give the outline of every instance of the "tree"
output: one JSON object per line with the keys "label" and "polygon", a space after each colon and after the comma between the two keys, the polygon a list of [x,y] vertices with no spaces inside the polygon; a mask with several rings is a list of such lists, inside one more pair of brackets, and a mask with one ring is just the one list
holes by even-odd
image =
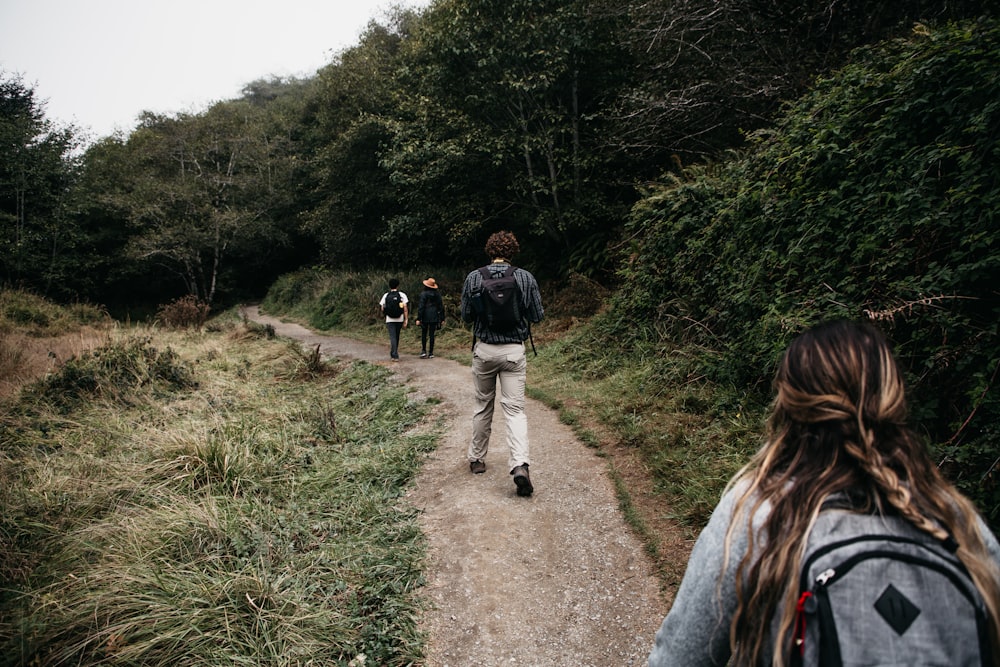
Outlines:
{"label": "tree", "polygon": [[618,35],[636,63],[632,78],[608,113],[616,122],[610,140],[634,158],[638,177],[654,177],[678,157],[685,162],[714,157],[721,151],[741,145],[745,133],[767,125],[782,103],[803,93],[816,76],[843,64],[852,48],[908,32],[916,21],[940,22],[997,13],[996,3],[979,0],[682,0],[646,0],[622,3],[618,0],[600,0],[605,14],[622,17],[627,30]]}
{"label": "tree", "polygon": [[333,266],[389,265],[407,257],[414,249],[408,242],[406,254],[400,252],[403,242],[389,234],[386,221],[399,213],[401,200],[405,197],[382,164],[384,150],[391,137],[385,120],[397,103],[395,74],[400,65],[402,43],[409,39],[417,14],[401,10],[391,15],[388,25],[370,22],[358,45],[344,51],[330,64],[320,71],[305,105],[304,126],[308,128],[300,143],[303,151],[300,198],[305,206],[303,219],[306,230],[316,238],[324,262]]}
{"label": "tree", "polygon": [[604,178],[615,157],[603,148],[600,107],[618,80],[623,61],[605,37],[610,29],[585,0],[514,0],[503,4],[481,0],[449,0],[435,4],[424,16],[400,80],[405,94],[400,104],[401,115],[393,125],[393,143],[384,160],[395,182],[404,183],[414,200],[403,219],[418,219],[417,229],[431,229],[436,237],[477,245],[484,231],[501,224],[542,237],[540,255],[565,254],[621,212],[612,206],[618,192]]}
{"label": "tree", "polygon": [[17,76],[0,73],[0,223],[0,264],[6,281],[29,286],[44,294],[62,284],[61,278],[73,272],[67,263],[71,261],[75,235],[71,219],[67,213],[67,194],[76,174],[76,159],[73,152],[78,146],[73,126],[58,127],[44,117],[44,104],[36,99],[34,91]]}
{"label": "tree", "polygon": [[146,112],[127,143],[128,175],[121,199],[135,232],[129,247],[134,259],[158,263],[180,277],[189,293],[211,305],[218,289],[220,273],[232,253],[247,252],[251,246],[283,244],[288,236],[271,222],[270,207],[279,193],[280,171],[285,168],[280,143],[267,133],[261,110],[244,100],[217,104],[201,115],[160,116]]}

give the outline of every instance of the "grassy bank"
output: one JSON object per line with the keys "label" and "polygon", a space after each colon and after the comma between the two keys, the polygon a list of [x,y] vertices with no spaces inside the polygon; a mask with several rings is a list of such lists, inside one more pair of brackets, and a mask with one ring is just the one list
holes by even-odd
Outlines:
{"label": "grassy bank", "polygon": [[409,664],[422,656],[422,640],[415,623],[424,547],[413,512],[399,496],[436,440],[434,425],[422,423],[426,411],[376,365],[326,363],[234,317],[223,317],[201,333],[140,328],[111,332],[104,346],[80,356],[6,402],[0,426],[0,523],[0,664],[172,664],[176,665]]}
{"label": "grassy bank", "polygon": [[80,304],[65,307],[56,305],[26,291],[0,289],[0,399],[11,394],[28,381],[45,373],[63,361],[99,343],[111,323],[110,319],[102,309],[92,305]]}

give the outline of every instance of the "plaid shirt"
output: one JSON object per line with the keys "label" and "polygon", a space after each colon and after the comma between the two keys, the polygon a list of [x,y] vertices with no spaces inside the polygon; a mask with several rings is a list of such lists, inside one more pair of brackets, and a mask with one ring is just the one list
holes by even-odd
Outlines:
{"label": "plaid shirt", "polygon": [[[463,320],[470,323],[474,322],[474,335],[478,340],[492,344],[519,343],[529,338],[529,323],[536,323],[542,320],[544,313],[538,285],[533,275],[525,269],[515,268],[514,277],[519,288],[521,299],[521,311],[525,318],[518,326],[516,332],[502,334],[491,331],[484,322],[477,319],[472,304],[472,295],[478,293],[482,287],[482,277],[478,269],[469,273],[465,281],[461,297],[461,312]],[[487,266],[494,277],[500,277],[510,265],[506,263],[494,263]]]}

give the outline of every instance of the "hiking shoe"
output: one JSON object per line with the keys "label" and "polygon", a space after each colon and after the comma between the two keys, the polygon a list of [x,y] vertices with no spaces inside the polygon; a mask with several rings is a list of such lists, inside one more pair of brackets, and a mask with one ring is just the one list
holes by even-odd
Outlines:
{"label": "hiking shoe", "polygon": [[[422,359],[427,358],[427,356],[428,356],[426,352],[422,352],[420,355],[421,360]],[[432,354],[431,356],[433,356]]]}
{"label": "hiking shoe", "polygon": [[486,464],[482,460],[470,461],[470,469],[473,474],[483,474],[486,470]]}
{"label": "hiking shoe", "polygon": [[517,488],[517,496],[530,496],[533,492],[533,487],[529,478],[528,465],[525,464],[515,467],[511,472],[514,477],[514,482]]}
{"label": "hiking shoe", "polygon": [[430,354],[429,353],[428,358],[434,358],[434,354]]}

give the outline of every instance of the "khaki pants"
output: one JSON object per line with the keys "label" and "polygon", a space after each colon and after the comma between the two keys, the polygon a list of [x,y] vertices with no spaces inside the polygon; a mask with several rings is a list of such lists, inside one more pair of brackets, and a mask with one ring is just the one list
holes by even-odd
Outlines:
{"label": "khaki pants", "polygon": [[477,341],[474,349],[472,367],[475,390],[475,410],[473,416],[473,432],[468,454],[469,461],[485,460],[491,434],[498,379],[500,387],[500,403],[505,416],[507,442],[509,450],[508,468],[512,469],[520,465],[530,463],[525,406],[526,357],[523,343],[494,345]]}

